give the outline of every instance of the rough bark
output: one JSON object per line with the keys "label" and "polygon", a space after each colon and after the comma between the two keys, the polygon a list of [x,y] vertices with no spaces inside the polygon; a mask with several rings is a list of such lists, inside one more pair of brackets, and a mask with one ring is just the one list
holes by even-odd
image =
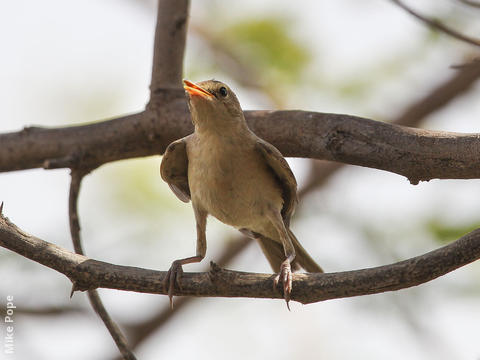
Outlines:
{"label": "rough bark", "polygon": [[[448,245],[417,257],[388,265],[360,270],[321,274],[294,274],[294,283],[291,299],[306,304],[325,300],[386,292],[415,286],[434,279],[480,258],[480,228]],[[156,294],[166,294],[163,284],[166,272],[116,265],[88,258],[82,255],[74,254],[67,250],[25,233],[10,222],[4,217],[0,217],[0,245],[30,259],[60,272],[74,282],[77,290],[88,290],[98,288],[106,288]],[[274,289],[272,285],[275,274],[266,274],[250,273],[226,270],[213,265],[209,273],[184,273],[182,277],[182,289],[175,288],[175,295],[223,297],[274,298],[283,299],[280,288]]]}
{"label": "rough bark", "polygon": [[150,88],[151,92],[151,98],[162,89],[181,88],[183,65],[189,9],[189,0],[159,0],[158,7],[156,28],[155,33],[152,75]]}
{"label": "rough bark", "polygon": [[[416,129],[379,122],[354,116],[311,112],[295,111],[245,111],[247,121],[254,132],[277,147],[285,156],[323,159],[380,169],[406,176],[412,183],[436,178],[445,179],[468,179],[480,177],[480,134],[464,134]],[[152,117],[148,112],[125,117],[119,120],[58,129],[31,128],[20,132],[0,135],[0,171],[9,171],[43,166],[47,168],[66,167],[94,168],[107,162],[138,156],[162,154],[169,143],[190,133],[192,128],[183,98],[164,107],[159,118]]]}

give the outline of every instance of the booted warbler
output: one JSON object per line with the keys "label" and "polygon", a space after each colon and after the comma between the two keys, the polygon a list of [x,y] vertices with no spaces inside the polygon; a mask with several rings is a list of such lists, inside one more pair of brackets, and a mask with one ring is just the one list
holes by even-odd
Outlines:
{"label": "booted warbler", "polygon": [[174,193],[180,200],[187,202],[191,200],[196,221],[197,237],[196,255],[172,262],[165,284],[171,303],[175,284],[180,281],[182,265],[201,261],[206,255],[206,221],[209,214],[223,222],[236,228],[245,234],[257,240],[274,271],[278,272],[274,284],[282,283],[284,297],[288,305],[292,288],[292,271],[301,267],[310,272],[322,272],[321,268],[310,256],[302,246],[289,228],[291,216],[295,208],[297,200],[297,186],[295,178],[287,162],[275,147],[256,136],[248,127],[237,97],[227,85],[219,81],[211,80],[195,83],[184,80],[191,116],[195,129],[194,133],[170,144],[163,157],[160,169],[162,179],[167,182]]}

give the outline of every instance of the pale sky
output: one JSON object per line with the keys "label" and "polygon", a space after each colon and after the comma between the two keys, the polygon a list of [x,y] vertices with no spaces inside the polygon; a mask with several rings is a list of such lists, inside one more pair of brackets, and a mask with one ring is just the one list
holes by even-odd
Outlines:
{"label": "pale sky", "polygon": [[[200,299],[135,351],[140,359],[174,358],[217,359],[293,359],[475,359],[480,357],[478,342],[480,315],[478,304],[478,264],[473,264],[428,284],[413,289],[388,294],[332,301],[306,306],[294,304],[290,313],[281,301],[238,299]],[[33,1],[0,2],[0,86],[1,132],[16,131],[27,125],[56,126],[93,121],[142,110],[148,98],[155,14],[148,2],[143,6],[127,0],[77,1]],[[249,0],[240,2],[193,1],[191,15],[196,23],[205,23],[213,6],[233,19],[278,14],[295,19],[295,34],[311,47],[315,57],[311,69],[322,69],[321,93],[313,91],[310,85],[300,84],[292,95],[291,107],[328,112],[336,112],[387,119],[454,71],[447,68],[475,49],[447,38],[425,47],[425,28],[387,1],[371,0],[360,3],[351,0],[294,2]],[[329,272],[379,265],[388,257],[392,261],[417,255],[440,246],[418,228],[429,216],[454,225],[479,221],[480,181],[432,181],[412,187],[405,178],[384,172],[352,167],[339,172],[322,191],[317,192],[304,204],[292,225],[296,235]],[[101,261],[166,270],[173,259],[194,254],[195,229],[190,205],[180,204],[158,176],[159,157],[105,166],[86,178],[80,199],[80,213],[86,253]],[[67,220],[68,170],[36,170],[0,174],[0,201],[5,201],[5,214],[22,229],[41,238],[71,249]],[[15,359],[110,359],[117,351],[106,331],[90,310],[86,314],[54,319],[18,317]],[[57,273],[0,249],[0,296],[13,294],[18,304],[37,305],[36,296],[51,304],[86,304],[84,293],[68,300],[69,282]],[[156,220],[146,219],[139,204],[127,211],[115,209],[111,187],[120,170],[144,171],[168,203],[152,215]],[[479,86],[427,120],[426,128],[462,132],[477,132],[480,108]],[[129,323],[142,320],[169,302],[165,297],[102,290],[106,304],[115,319]],[[328,85],[366,74],[377,74],[379,64],[394,58],[409,59],[407,69],[400,67],[401,76],[390,74],[362,101],[348,99],[328,90]],[[271,272],[258,247],[252,246],[231,267],[243,271]],[[227,235],[235,232],[212,220],[208,232],[209,251],[204,266],[217,255]],[[441,15],[450,11],[470,19],[478,13],[463,10],[455,1],[442,1],[434,10],[429,1],[419,9]],[[245,89],[235,88],[244,109],[255,109],[265,104]],[[384,243],[385,253],[378,259],[365,234],[373,230]],[[307,162],[290,160],[295,174],[302,182]],[[404,321],[409,313],[416,321],[417,333]],[[186,73],[194,60],[190,56],[186,62]],[[476,289],[477,297],[461,292]],[[191,266],[186,271],[196,271],[203,266]],[[478,24],[469,31],[479,34]],[[205,78],[218,77],[214,74],[204,74]]]}

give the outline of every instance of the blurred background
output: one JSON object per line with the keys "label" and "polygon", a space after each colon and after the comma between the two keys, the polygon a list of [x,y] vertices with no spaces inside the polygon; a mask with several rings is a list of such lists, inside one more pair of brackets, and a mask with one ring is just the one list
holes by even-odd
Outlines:
{"label": "blurred background", "polygon": [[[422,100],[452,81],[461,71],[450,68],[479,55],[473,47],[431,30],[387,0],[287,1],[192,1],[185,64],[185,77],[194,81],[213,78],[227,82],[236,92],[244,109],[295,109],[352,114],[382,121],[396,121],[414,106],[424,107],[426,116],[416,118],[412,126],[456,132],[478,132],[480,112],[480,83],[474,80],[445,104],[427,105]],[[323,302],[305,306],[293,302],[289,313],[283,301],[248,299],[175,299],[176,312],[169,312],[167,297],[100,289],[106,307],[134,344],[139,359],[175,358],[226,359],[480,359],[479,263],[475,263],[416,288],[389,293]],[[101,120],[142,110],[148,100],[157,1],[143,0],[53,0],[0,2],[0,132],[18,131],[26,125],[65,126]],[[302,159],[289,159],[303,196],[291,227],[311,255],[329,272],[357,269],[390,263],[435,249],[480,226],[480,180],[434,180],[414,186],[403,177],[374,169],[334,165]],[[160,156],[106,164],[85,178],[79,200],[84,249],[89,257],[118,264],[167,270],[173,260],[195,254],[195,224],[190,204],[180,203],[159,176]],[[0,247],[0,307],[3,312],[7,295],[15,297],[15,356],[8,359],[113,359],[118,355],[114,343],[82,292],[69,298],[71,284],[64,276]],[[67,208],[69,177],[68,170],[36,170],[0,174],[0,200],[5,202],[4,213],[23,230],[71,250]],[[185,266],[185,271],[203,271],[211,260],[217,261],[233,245],[246,247],[226,266],[232,269],[256,272],[272,272],[256,243],[246,243],[234,230],[211,218],[208,227],[208,252],[202,264]],[[410,2],[418,9],[471,36],[480,35],[479,10],[454,0]]]}

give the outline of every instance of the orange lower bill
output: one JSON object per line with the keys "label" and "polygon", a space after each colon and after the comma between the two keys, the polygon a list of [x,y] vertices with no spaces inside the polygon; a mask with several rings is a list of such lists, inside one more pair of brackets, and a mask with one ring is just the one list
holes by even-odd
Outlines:
{"label": "orange lower bill", "polygon": [[205,97],[212,97],[213,95],[199,86],[194,83],[187,80],[183,80],[184,84],[184,89],[192,96],[196,96],[194,95]]}

